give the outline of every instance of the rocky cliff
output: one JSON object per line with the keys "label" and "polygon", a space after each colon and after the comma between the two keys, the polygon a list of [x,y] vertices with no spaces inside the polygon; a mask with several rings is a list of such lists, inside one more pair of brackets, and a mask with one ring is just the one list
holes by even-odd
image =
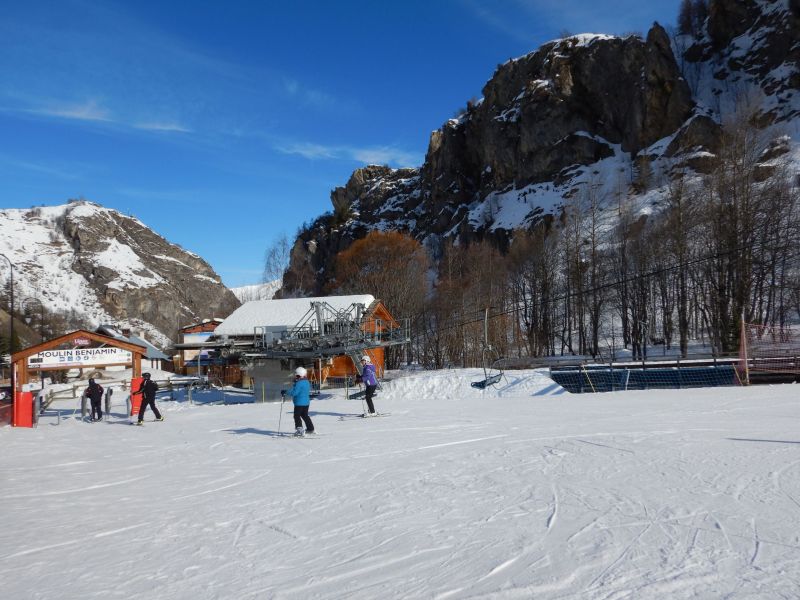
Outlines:
{"label": "rocky cliff", "polygon": [[720,114],[731,110],[730,103],[748,95],[748,102],[760,104],[762,126],[777,122],[789,123],[800,117],[800,0],[718,0],[710,2],[708,19],[701,33],[682,54],[686,76],[696,96]]}
{"label": "rocky cliff", "polygon": [[[222,283],[220,278],[203,259],[164,239],[138,220],[90,202],[79,201],[60,206],[0,211],[0,253],[6,254],[15,265],[15,291],[17,308],[25,297],[37,298],[50,312],[69,313],[88,327],[109,323],[140,331],[164,347],[176,340],[178,328],[195,320],[212,316],[225,317],[239,305],[239,301]],[[7,279],[6,266],[2,276]]]}
{"label": "rocky cliff", "polygon": [[610,205],[616,198],[638,196],[658,204],[652,189],[663,185],[676,173],[705,170],[716,149],[724,114],[747,90],[758,94],[764,126],[781,120],[791,122],[798,117],[800,30],[798,22],[800,0],[711,0],[708,17],[698,37],[671,36],[656,23],[644,39],[636,36],[577,35],[554,41],[527,55],[500,65],[483,89],[483,97],[432,133],[424,164],[417,170],[371,166],[356,170],[346,185],[332,191],[333,214],[319,218],[297,238],[284,284],[286,291],[320,292],[328,279],[334,255],[371,230],[395,229],[407,232],[426,244],[434,255],[448,237],[464,243],[486,237],[505,250],[515,232],[559,214],[568,198],[591,192]]}

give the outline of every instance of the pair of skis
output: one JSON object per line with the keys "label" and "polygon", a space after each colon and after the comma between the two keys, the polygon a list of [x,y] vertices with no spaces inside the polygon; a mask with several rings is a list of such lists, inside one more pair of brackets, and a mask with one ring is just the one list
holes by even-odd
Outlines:
{"label": "pair of skis", "polygon": [[391,415],[391,413],[363,413],[358,415],[344,415],[339,417],[340,421],[348,420],[361,419],[366,419],[378,417],[386,417]]}
{"label": "pair of skis", "polygon": [[313,439],[317,438],[324,437],[328,434],[322,434],[318,433],[310,434],[299,435],[292,433],[286,432],[288,433],[281,433],[274,437],[281,438],[304,439]]}

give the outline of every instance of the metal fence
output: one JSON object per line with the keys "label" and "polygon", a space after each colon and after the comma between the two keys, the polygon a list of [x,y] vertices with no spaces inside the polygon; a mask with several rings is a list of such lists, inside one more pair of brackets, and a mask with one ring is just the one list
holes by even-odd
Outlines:
{"label": "metal fence", "polygon": [[579,366],[561,367],[557,369],[551,369],[550,375],[553,380],[571,393],[583,393],[657,389],[675,389],[705,387],[734,386],[743,385],[735,367],[731,365],[705,366],[689,366],[685,365],[665,368],[642,368],[641,366],[615,367],[587,365]]}

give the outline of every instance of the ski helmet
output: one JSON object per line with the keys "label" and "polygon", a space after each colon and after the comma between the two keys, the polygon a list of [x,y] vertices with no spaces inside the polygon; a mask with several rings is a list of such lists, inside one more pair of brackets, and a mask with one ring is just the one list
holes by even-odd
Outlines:
{"label": "ski helmet", "polygon": [[366,363],[369,364],[371,363],[371,359],[368,355],[364,355],[363,357],[362,355],[361,361]]}
{"label": "ski helmet", "polygon": [[302,377],[306,377],[307,373],[307,370],[303,367],[298,367],[295,371],[295,375],[302,378]]}
{"label": "ski helmet", "polygon": [[150,373],[143,373],[142,376],[145,379],[150,379],[151,375]]}

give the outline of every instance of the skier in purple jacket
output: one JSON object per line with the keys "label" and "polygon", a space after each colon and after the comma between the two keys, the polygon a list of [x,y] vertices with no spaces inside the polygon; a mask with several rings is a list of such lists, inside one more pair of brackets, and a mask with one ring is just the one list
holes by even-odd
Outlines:
{"label": "skier in purple jacket", "polygon": [[372,416],[376,414],[372,399],[378,384],[375,367],[372,363],[371,359],[367,354],[361,357],[362,370],[361,379],[366,388],[365,397],[368,408],[368,414]]}

